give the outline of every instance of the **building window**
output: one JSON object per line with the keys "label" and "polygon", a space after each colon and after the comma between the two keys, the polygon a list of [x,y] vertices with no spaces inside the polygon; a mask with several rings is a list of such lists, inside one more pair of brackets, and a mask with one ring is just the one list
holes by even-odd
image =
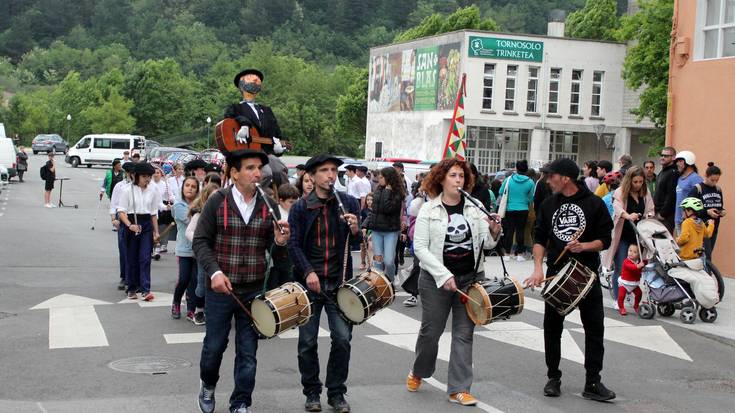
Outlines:
{"label": "building window", "polygon": [[549,152],[549,161],[561,158],[568,158],[576,162],[578,161],[579,153],[579,133],[577,132],[551,131],[550,135]]}
{"label": "building window", "polygon": [[579,108],[581,89],[582,74],[582,70],[572,70],[571,94],[570,103],[570,115],[579,115]]}
{"label": "building window", "polygon": [[377,158],[382,158],[382,142],[375,142],[375,153],[374,157]]}
{"label": "building window", "polygon": [[537,112],[537,101],[538,79],[539,67],[529,67],[528,78],[527,105],[526,112],[533,113]]}
{"label": "building window", "polygon": [[700,56],[705,59],[711,59],[735,56],[735,0],[706,0],[698,3],[706,8],[699,14],[699,22],[701,29],[701,48]]}
{"label": "building window", "polygon": [[507,70],[506,84],[505,105],[505,111],[513,111],[514,109],[515,90],[516,84],[516,78],[518,66],[514,65],[508,65]]}
{"label": "building window", "polygon": [[552,68],[550,72],[549,89],[549,94],[548,113],[553,114],[557,114],[558,112],[559,92],[559,88],[561,76],[561,68]]}
{"label": "building window", "polygon": [[511,169],[515,167],[515,162],[522,159],[528,159],[529,155],[531,129],[517,129],[488,127],[468,126],[467,131],[467,146],[466,151],[467,159],[475,164],[482,174],[493,173],[503,169]]}
{"label": "building window", "polygon": [[602,88],[604,77],[604,71],[594,71],[593,74],[592,97],[591,104],[591,116],[601,116],[601,106]]}
{"label": "building window", "polygon": [[483,99],[482,108],[485,109],[491,110],[492,108],[493,91],[495,70],[495,64],[484,64]]}

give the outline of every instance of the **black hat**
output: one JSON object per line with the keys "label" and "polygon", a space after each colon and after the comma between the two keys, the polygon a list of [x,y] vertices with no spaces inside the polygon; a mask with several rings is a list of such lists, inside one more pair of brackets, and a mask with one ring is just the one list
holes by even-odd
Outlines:
{"label": "black hat", "polygon": [[391,165],[395,168],[405,169],[404,168],[404,166],[402,162],[396,162]]}
{"label": "black hat", "polygon": [[355,171],[357,170],[357,166],[353,164],[349,164],[345,166],[345,168],[346,170]]}
{"label": "black hat", "polygon": [[234,81],[235,86],[239,88],[239,82],[241,77],[249,74],[253,74],[259,77],[262,83],[263,79],[264,81],[264,76],[262,72],[256,69],[250,68],[251,69],[246,69],[240,72],[235,76]]}
{"label": "black hat", "polygon": [[570,159],[566,158],[560,158],[553,161],[549,164],[541,168],[541,172],[552,174],[558,174],[569,177],[575,179],[579,176],[580,170],[576,163]]}
{"label": "black hat", "polygon": [[299,164],[294,167],[298,170],[305,170],[305,165],[303,164]]}
{"label": "black hat", "polygon": [[314,156],[308,160],[305,166],[305,170],[310,173],[314,171],[318,167],[327,162],[333,162],[338,167],[343,164],[343,161],[335,156],[326,154],[320,154]]}
{"label": "black hat", "polygon": [[203,160],[199,159],[195,159],[193,160],[188,162],[185,166],[185,170],[189,170],[204,169],[207,167],[207,163]]}
{"label": "black hat", "polygon": [[135,172],[135,165],[137,164],[129,161],[122,164],[122,169],[126,172],[132,173]]}
{"label": "black hat", "polygon": [[135,174],[139,176],[142,175],[147,175],[151,176],[155,173],[155,169],[151,164],[144,162],[134,163],[134,170]]}
{"label": "black hat", "polygon": [[222,169],[220,165],[216,163],[210,163],[205,167],[205,171],[208,172],[220,172]]}
{"label": "black hat", "polygon": [[364,166],[365,165],[361,165],[357,167],[357,170],[363,172],[363,173],[367,173],[368,171],[368,167]]}
{"label": "black hat", "polygon": [[250,149],[242,149],[231,152],[225,154],[226,160],[228,166],[239,165],[240,160],[243,159],[258,157],[261,160],[263,165],[268,164],[269,160],[267,155],[263,151]]}

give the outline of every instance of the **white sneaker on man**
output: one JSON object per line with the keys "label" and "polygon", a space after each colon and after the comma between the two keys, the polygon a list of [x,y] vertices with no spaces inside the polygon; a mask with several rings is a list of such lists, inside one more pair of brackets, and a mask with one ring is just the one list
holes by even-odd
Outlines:
{"label": "white sneaker on man", "polygon": [[503,261],[507,261],[506,262],[511,260],[511,257],[508,255],[506,255],[502,257]]}
{"label": "white sneaker on man", "polygon": [[56,207],[52,204],[48,203],[43,206],[46,208],[51,208]]}
{"label": "white sneaker on man", "polygon": [[403,301],[403,305],[407,307],[413,307],[417,306],[417,296],[412,296]]}
{"label": "white sneaker on man", "polygon": [[517,255],[516,259],[518,262],[522,262],[526,261],[526,258],[522,255]]}

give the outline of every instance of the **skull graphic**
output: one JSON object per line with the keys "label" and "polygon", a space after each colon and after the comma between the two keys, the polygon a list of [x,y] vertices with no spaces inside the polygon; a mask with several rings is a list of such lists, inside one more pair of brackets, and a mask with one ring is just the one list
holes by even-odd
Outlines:
{"label": "skull graphic", "polygon": [[449,236],[449,240],[454,243],[458,243],[464,241],[466,236],[469,229],[469,226],[465,218],[462,214],[452,214],[449,219],[447,230],[447,235]]}

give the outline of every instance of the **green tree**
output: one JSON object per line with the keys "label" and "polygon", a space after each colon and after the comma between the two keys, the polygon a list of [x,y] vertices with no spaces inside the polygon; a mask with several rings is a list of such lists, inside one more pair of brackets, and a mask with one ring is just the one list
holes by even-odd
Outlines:
{"label": "green tree", "polygon": [[487,30],[496,31],[500,29],[493,19],[489,17],[482,19],[480,15],[480,10],[476,5],[458,9],[453,13],[447,16],[437,13],[425,18],[419,25],[403,32],[396,36],[393,42],[403,42],[419,38],[458,30],[467,29]]}
{"label": "green tree", "polygon": [[617,15],[617,0],[587,0],[584,8],[569,14],[566,20],[566,35],[570,37],[601,40],[615,40],[616,32],[620,25],[620,21]]}
{"label": "green tree", "polygon": [[135,125],[135,119],[129,114],[133,106],[133,102],[123,97],[114,89],[108,99],[104,100],[101,104],[88,107],[82,111],[82,115],[89,125],[92,132],[103,133],[131,133]]}
{"label": "green tree", "polygon": [[649,137],[648,142],[652,144],[651,152],[658,150],[664,144],[668,97],[669,47],[673,13],[673,6],[674,0],[645,0],[640,2],[640,11],[632,16],[623,17],[619,38],[630,42],[623,69],[623,76],[628,87],[634,90],[642,89],[639,106],[633,110],[639,119],[648,118],[654,123],[657,128]]}
{"label": "green tree", "polygon": [[347,88],[346,92],[337,98],[336,117],[337,134],[342,139],[348,155],[353,156],[361,156],[365,138],[367,110],[367,92],[368,88],[369,74],[367,69],[362,69],[357,73],[353,83]]}

